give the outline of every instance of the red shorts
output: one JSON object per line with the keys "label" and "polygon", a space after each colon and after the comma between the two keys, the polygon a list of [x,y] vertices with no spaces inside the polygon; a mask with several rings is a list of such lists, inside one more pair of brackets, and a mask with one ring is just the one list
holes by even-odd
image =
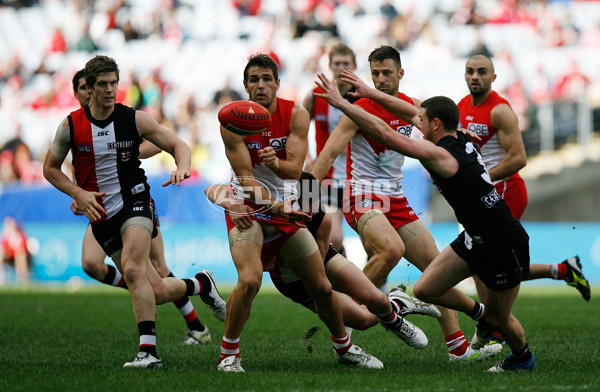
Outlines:
{"label": "red shorts", "polygon": [[526,186],[523,180],[518,173],[515,173],[506,180],[501,181],[495,184],[495,187],[498,193],[505,201],[511,212],[516,219],[520,220],[527,205],[528,199]]}
{"label": "red shorts", "polygon": [[357,222],[366,212],[373,209],[377,209],[384,213],[384,214],[395,230],[396,229],[419,219],[417,215],[409,204],[405,197],[399,198],[371,194],[351,196],[345,199],[344,208],[344,215],[347,223],[357,232]]}
{"label": "red shorts", "polygon": [[[251,218],[260,223],[265,223],[274,226],[282,232],[281,236],[271,240],[265,238],[266,241],[263,244],[261,255],[261,259],[263,266],[263,271],[269,271],[273,269],[273,263],[275,263],[277,255],[285,242],[294,234],[298,231],[299,227],[298,227],[281,217],[263,211],[260,213],[255,213]],[[228,232],[235,227],[235,225],[227,212],[225,215]]]}

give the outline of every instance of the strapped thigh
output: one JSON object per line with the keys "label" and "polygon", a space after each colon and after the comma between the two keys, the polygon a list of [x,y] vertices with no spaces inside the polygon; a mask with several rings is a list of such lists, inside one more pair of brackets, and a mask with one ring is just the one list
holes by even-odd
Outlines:
{"label": "strapped thigh", "polygon": [[411,222],[397,228],[396,231],[399,235],[404,243],[406,244],[413,238],[422,232],[428,230],[424,223],[420,220],[415,221]]}
{"label": "strapped thigh", "polygon": [[316,241],[307,228],[300,228],[297,232],[290,237],[283,245],[278,254],[281,260],[286,264],[308,257],[319,250]]}
{"label": "strapped thigh", "polygon": [[364,213],[359,219],[357,223],[357,233],[361,236],[363,235],[363,231],[364,227],[369,220],[375,217],[380,215],[384,215],[385,214],[381,211],[377,209],[371,209]]}
{"label": "strapped thigh", "polygon": [[233,227],[228,233],[229,243],[230,249],[234,244],[236,242],[245,240],[249,240],[257,244],[258,248],[262,249],[264,238],[262,230],[260,225],[257,221],[253,220],[252,221],[250,228],[240,231],[237,227]]}

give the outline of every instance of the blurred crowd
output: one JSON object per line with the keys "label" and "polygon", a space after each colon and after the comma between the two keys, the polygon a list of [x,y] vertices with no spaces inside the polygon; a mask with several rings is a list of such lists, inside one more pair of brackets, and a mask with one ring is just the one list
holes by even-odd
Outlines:
{"label": "blurred crowd", "polygon": [[[61,119],[79,106],[73,95],[72,77],[96,52],[114,57],[121,67],[118,101],[152,114],[158,121],[179,134],[193,149],[193,165],[199,176],[220,181],[228,176],[228,168],[220,141],[216,112],[223,103],[245,97],[242,81],[242,66],[250,54],[257,52],[269,53],[280,65],[280,96],[300,102],[311,89],[317,72],[327,72],[327,51],[334,44],[342,40],[357,53],[358,74],[369,79],[367,54],[381,44],[391,44],[401,51],[405,77],[401,82],[401,90],[411,96],[423,99],[433,95],[446,95],[457,101],[468,93],[463,77],[466,58],[475,52],[493,56],[497,74],[496,89],[509,100],[519,117],[521,129],[526,133],[539,127],[535,116],[537,108],[550,102],[583,103],[592,110],[600,108],[600,3],[595,1],[467,0],[208,0],[0,0],[0,183],[42,181],[41,163]],[[160,154],[143,165],[151,175],[170,170],[172,162]]]}

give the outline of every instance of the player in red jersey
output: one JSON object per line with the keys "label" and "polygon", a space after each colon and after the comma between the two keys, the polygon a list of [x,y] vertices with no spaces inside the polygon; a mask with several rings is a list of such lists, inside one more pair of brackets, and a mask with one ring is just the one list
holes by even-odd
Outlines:
{"label": "player in red jersey", "polygon": [[[86,83],[90,92],[90,103],[68,115],[61,123],[44,163],[44,177],[58,189],[73,198],[91,222],[93,234],[105,253],[109,255],[123,274],[132,298],[134,313],[140,337],[139,352],[134,360],[123,365],[127,368],[153,368],[163,366],[156,349],[156,304],[170,302],[186,295],[200,295],[203,301],[213,307],[213,313],[224,319],[224,302],[218,293],[210,271],[200,271],[194,279],[160,278],[149,259],[151,238],[158,234],[152,221],[153,207],[149,188],[144,171],[140,168],[139,147],[143,137],[173,156],[177,167],[163,186],[179,183],[190,176],[190,163],[191,153],[189,147],[172,132],[161,126],[148,114],[115,102],[119,76],[119,67],[111,57],[98,55],[87,62],[84,70]],[[72,153],[76,184],[60,168],[70,149]]]}
{"label": "player in red jersey", "polygon": [[[381,287],[390,272],[403,256],[422,272],[439,253],[432,235],[411,208],[402,191],[402,167],[404,160],[403,155],[374,140],[344,114],[316,161],[312,172],[318,180],[322,180],[336,157],[349,143],[347,165],[348,184],[345,191],[344,212],[347,221],[375,252],[364,267],[364,273],[377,287]],[[418,101],[398,92],[399,82],[404,75],[398,51],[391,46],[383,46],[373,51],[369,57],[372,79],[376,89],[413,105],[419,105]],[[483,359],[496,354],[501,347],[490,346],[477,353],[472,350],[460,328],[456,312],[441,308],[442,316],[439,321],[452,360]],[[354,104],[382,119],[395,131],[406,136],[411,135],[413,125],[402,118],[391,114],[375,101],[362,98]],[[465,295],[453,288],[448,294],[458,298]]]}
{"label": "player in red jersey", "polygon": [[[439,318],[441,313],[435,306],[421,302],[402,290],[395,290],[389,297],[375,287],[357,267],[338,252],[329,241],[331,226],[331,216],[317,205],[317,212],[313,214],[311,206],[319,204],[319,192],[312,191],[320,185],[308,172],[303,172],[299,185],[299,200],[302,210],[312,214],[312,220],[305,225],[317,242],[327,276],[332,285],[341,308],[344,324],[347,328],[364,330],[380,323],[385,329],[387,318],[396,315],[421,314]],[[268,272],[275,287],[285,296],[316,313],[315,301],[308,293],[298,276],[278,258],[278,251],[286,238],[282,236],[273,236],[264,240],[261,252],[263,271]],[[235,216],[236,228],[250,228],[253,210],[247,205],[241,204],[228,196],[227,185],[222,184],[208,186],[204,191],[210,201],[224,208],[231,216]],[[418,349],[425,348],[428,342],[424,333],[415,325],[404,319],[400,329],[391,331],[412,347]]]}
{"label": "player in red jersey", "polygon": [[[126,288],[125,280],[119,270],[113,266],[105,263],[106,254],[95,239],[91,229],[91,225],[87,225],[82,246],[82,266],[87,275],[103,283],[118,287]],[[185,296],[173,302],[182,315],[187,325],[188,330],[181,344],[191,345],[196,344],[206,344],[210,342],[211,338],[209,330],[198,318],[192,302]],[[161,277],[174,277],[166,264],[164,253],[164,245],[157,212],[154,207],[153,222],[157,229],[157,236],[151,240],[150,261]],[[88,105],[90,100],[89,92],[85,81],[84,70],[80,69],[73,77],[73,83],[74,95],[82,107]],[[144,139],[140,146],[139,159],[150,157],[160,152],[159,148]],[[71,209],[75,215],[83,215],[74,199],[71,204]]]}
{"label": "player in red jersey", "polygon": [[[460,115],[460,126],[477,134],[482,139],[477,142],[480,147],[483,160],[497,191],[504,199],[514,217],[520,220],[527,205],[527,192],[525,184],[518,171],[526,165],[526,154],[517,118],[508,101],[491,89],[496,77],[493,64],[489,57],[482,55],[474,55],[466,62],[465,78],[470,94],[464,97],[458,104]],[[531,264],[529,274],[524,280],[547,278],[566,281],[568,285],[576,288],[586,301],[590,301],[591,293],[589,284],[582,272],[579,257],[574,255],[560,263],[548,264]],[[485,302],[486,288],[478,278],[474,277],[480,300]]]}
{"label": "player in red jersey", "polygon": [[[331,241],[333,245],[344,256],[342,223],[343,217],[342,207],[344,186],[346,178],[346,154],[344,150],[335,160],[327,174],[323,183],[323,200],[326,212],[332,215]],[[323,92],[316,86],[305,98],[303,105],[309,113],[315,124],[316,152],[320,154],[330,134],[336,127],[342,115],[338,109],[328,104],[324,99],[314,96],[313,92]],[[337,84],[340,94],[351,102],[357,100],[346,93],[352,90],[352,86],[340,81],[341,71],[346,70],[356,70],[355,54],[348,46],[342,43],[338,43],[329,50],[329,67]],[[304,170],[311,171],[314,162],[308,154]]]}
{"label": "player in red jersey", "polygon": [[27,237],[24,230],[20,227],[17,221],[12,216],[5,216],[3,223],[2,233],[0,231],[0,286],[4,284],[6,279],[5,268],[6,263],[14,267],[18,282],[25,285],[29,282],[30,256],[27,246]]}
{"label": "player in red jersey", "polygon": [[250,100],[262,105],[271,112],[272,124],[264,131],[256,135],[242,136],[228,131],[221,126],[221,134],[225,147],[225,152],[233,170],[231,186],[234,197],[254,211],[250,220],[236,228],[237,215],[226,213],[231,254],[238,273],[238,280],[227,302],[227,314],[218,370],[229,372],[243,372],[239,348],[240,336],[249,317],[252,303],[261,286],[263,272],[261,252],[264,241],[273,236],[285,237],[285,241],[278,251],[279,257],[298,275],[317,304],[318,314],[331,332],[336,356],[340,362],[366,368],[382,368],[383,364],[379,360],[352,344],[344,328],[341,311],[326,275],[317,245],[310,233],[302,224],[310,219],[308,215],[292,208],[296,190],[287,180],[299,180],[307,150],[307,138],[309,119],[307,111],[294,103],[277,97],[279,87],[278,68],[274,60],[266,54],[256,54],[250,58],[244,70],[244,86]]}

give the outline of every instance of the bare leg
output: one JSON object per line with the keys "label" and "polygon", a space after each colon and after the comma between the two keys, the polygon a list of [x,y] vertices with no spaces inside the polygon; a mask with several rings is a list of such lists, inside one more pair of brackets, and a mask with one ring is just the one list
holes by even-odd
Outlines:
{"label": "bare leg", "polygon": [[149,258],[151,236],[149,232],[144,228],[137,226],[132,226],[127,228],[123,235],[123,248],[120,260],[124,277],[128,286],[132,298],[135,317],[138,323],[145,320],[155,321],[155,309],[156,305],[155,296],[147,277],[147,266]]}
{"label": "bare leg", "polygon": [[376,287],[382,286],[385,282],[389,274],[403,256],[405,249],[404,244],[395,230],[384,215],[377,215],[368,220],[363,229],[363,235],[365,239],[375,252],[375,253],[368,261],[363,270],[364,273]]}
{"label": "bare leg", "polygon": [[344,328],[342,316],[339,304],[333,293],[332,287],[326,276],[324,266],[319,252],[317,251],[310,255],[310,256],[293,261],[287,261],[288,265],[291,267],[301,280],[309,294],[313,297],[318,315],[328,328],[334,337],[341,339],[346,336],[346,332]]}
{"label": "bare leg", "polygon": [[[388,297],[380,290],[376,288],[373,284],[354,264],[350,263],[342,268],[335,276],[329,278],[335,290],[345,293],[367,307],[370,312],[379,317],[386,317],[392,313],[392,309]],[[379,321],[375,317],[375,322]]]}
{"label": "bare leg", "polygon": [[512,315],[511,311],[519,291],[520,285],[511,289],[499,291],[492,290],[488,290],[488,298],[485,304],[486,320],[491,327],[499,331],[513,352],[517,352],[525,347],[526,342],[523,328],[519,321]]}
{"label": "bare leg", "polygon": [[343,247],[343,237],[342,224],[343,214],[341,209],[337,208],[330,213],[327,214],[331,216],[331,226],[330,239],[335,249],[341,251]]}
{"label": "bare leg", "polygon": [[170,270],[167,266],[164,253],[164,246],[162,234],[160,228],[156,228],[158,229],[158,235],[152,239],[151,243],[150,254],[150,260],[156,271],[162,278],[166,277],[170,274]]}
{"label": "bare leg", "polygon": [[453,287],[467,277],[472,276],[473,272],[466,262],[463,260],[448,246],[438,255],[423,273],[416,283],[413,290],[416,297],[427,302],[443,306],[447,308],[467,313],[471,311],[475,305],[475,301]]}
{"label": "bare leg", "polygon": [[91,228],[91,225],[88,225],[84,236],[82,250],[82,266],[87,275],[99,281],[103,281],[103,280],[108,272],[108,267],[105,263],[106,254],[100,246],[93,235]]}
{"label": "bare leg", "polygon": [[231,339],[236,339],[240,336],[251,312],[251,305],[261,286],[263,272],[260,257],[260,249],[255,242],[248,240],[236,241],[231,248],[231,252],[238,274],[238,281],[227,301],[227,308],[224,332],[224,336]]}
{"label": "bare leg", "polygon": [[[435,241],[430,232],[427,230],[421,232],[406,242],[406,250],[404,257],[421,271],[423,272],[439,254]],[[460,331],[460,325],[458,321],[458,316],[455,310],[448,309],[443,307],[439,307],[442,316],[437,320],[444,336],[448,336]]]}

